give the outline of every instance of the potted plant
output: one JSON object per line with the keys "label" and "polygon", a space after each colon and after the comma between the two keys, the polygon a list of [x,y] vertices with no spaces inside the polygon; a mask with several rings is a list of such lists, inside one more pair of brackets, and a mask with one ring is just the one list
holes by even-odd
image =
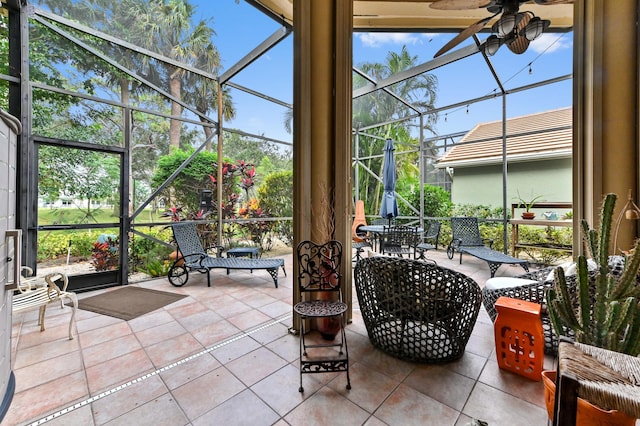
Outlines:
{"label": "potted plant", "polygon": [[526,210],[521,214],[521,218],[531,220],[535,218],[535,213],[530,211],[537,201],[539,201],[543,196],[538,196],[532,197],[528,199],[524,199],[519,193],[518,190],[516,199],[518,202],[518,208],[523,208]]}
{"label": "potted plant", "polygon": [[[617,196],[613,194],[606,194],[602,205],[599,230],[591,229],[584,219],[581,224],[587,255],[593,259],[598,268],[589,272],[586,255],[580,255],[577,260],[577,274],[570,279],[566,277],[563,268],[557,268],[555,272],[554,285],[547,291],[547,307],[553,327],[558,335],[575,335],[575,340],[581,343],[635,356],[640,355],[640,286],[638,282],[638,274],[640,270],[640,239],[635,242],[635,248],[628,257],[609,257],[609,251],[613,213]],[[621,274],[619,268],[611,267],[617,264],[623,265]],[[551,374],[546,371],[548,380]]]}

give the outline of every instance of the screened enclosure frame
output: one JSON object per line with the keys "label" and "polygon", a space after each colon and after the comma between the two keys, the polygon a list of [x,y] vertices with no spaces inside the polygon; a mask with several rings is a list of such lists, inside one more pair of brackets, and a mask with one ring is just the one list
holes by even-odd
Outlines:
{"label": "screened enclosure frame", "polygon": [[[131,214],[129,210],[129,185],[131,174],[130,118],[124,121],[125,128],[123,146],[103,146],[31,135],[32,90],[45,90],[112,105],[125,111],[125,117],[130,117],[134,110],[181,122],[202,125],[201,121],[164,114],[77,92],[73,92],[31,81],[29,77],[29,20],[39,23],[100,59],[156,91],[167,99],[177,103],[209,124],[217,140],[219,159],[223,153],[222,136],[224,132],[233,132],[261,140],[292,146],[290,143],[222,127],[222,115],[214,119],[197,111],[192,105],[172,97],[170,93],[82,42],[63,28],[67,27],[92,35],[104,41],[192,72],[217,83],[219,97],[223,96],[222,86],[228,86],[290,109],[292,105],[232,82],[233,77],[292,33],[293,27],[267,14],[283,26],[218,77],[183,63],[147,50],[51,13],[29,6],[23,6],[12,0],[7,5],[9,13],[10,65],[11,75],[0,75],[0,79],[9,82],[9,109],[12,114],[22,118],[24,128],[20,156],[28,166],[19,169],[20,190],[28,196],[18,201],[19,221],[24,234],[23,251],[26,264],[35,268],[37,247],[37,189],[34,185],[34,175],[37,171],[37,144],[41,143],[81,149],[91,149],[121,155],[120,177],[122,192],[120,199],[120,263],[118,283],[127,283],[128,271],[127,258],[128,248],[126,236],[131,232],[149,238],[135,227],[161,225],[156,223],[133,223],[138,215],[178,174],[178,170]],[[420,129],[417,142],[396,154],[418,152],[420,172],[420,209],[411,208],[413,215],[407,216],[424,227],[424,175],[426,162],[435,160],[426,155],[429,143],[436,140],[450,140],[453,144],[460,133],[425,138],[424,124],[425,116],[499,97],[503,98],[502,121],[506,121],[507,95],[570,79],[572,75],[566,75],[509,90],[505,88],[490,59],[478,49],[480,42],[474,35],[475,45],[462,48],[378,82],[354,67],[352,72],[370,81],[367,85],[354,90],[353,99],[378,91],[383,91],[413,111],[412,115],[401,120],[418,120]],[[471,99],[425,112],[395,94],[390,86],[478,53],[481,54],[500,89],[500,93]],[[505,214],[502,223],[507,224],[506,210],[506,141],[508,136],[503,124],[503,202]],[[358,180],[363,158],[359,158],[356,148],[353,159],[355,182],[353,198],[358,199],[359,191]],[[387,122],[353,130],[353,143],[358,147],[367,130],[391,123]],[[207,139],[195,152],[199,152],[212,139]],[[217,220],[220,230],[223,220],[221,212]],[[381,180],[373,170],[363,170]],[[506,248],[507,229],[505,225],[504,234]],[[400,196],[401,203],[410,204]],[[218,203],[222,199],[218,193]]]}

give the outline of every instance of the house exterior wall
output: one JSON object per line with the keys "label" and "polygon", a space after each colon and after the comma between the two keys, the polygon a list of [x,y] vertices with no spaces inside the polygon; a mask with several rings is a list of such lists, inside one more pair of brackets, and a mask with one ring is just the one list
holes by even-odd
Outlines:
{"label": "house exterior wall", "polygon": [[[532,198],[539,195],[542,197],[537,201],[558,202],[572,202],[572,179],[571,158],[539,161],[509,163],[507,171],[507,203],[509,209],[511,203],[516,203],[518,190],[523,199]],[[502,165],[492,165],[472,167],[458,167],[454,169],[451,194],[454,204],[469,204],[488,205],[494,207],[501,207],[503,203],[502,194]]]}

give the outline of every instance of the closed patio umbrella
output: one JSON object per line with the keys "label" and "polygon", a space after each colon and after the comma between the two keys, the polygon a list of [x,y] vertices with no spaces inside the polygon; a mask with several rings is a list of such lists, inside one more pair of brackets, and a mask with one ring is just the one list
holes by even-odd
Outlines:
{"label": "closed patio umbrella", "polygon": [[387,139],[385,144],[384,153],[383,185],[384,189],[380,211],[380,217],[389,219],[389,226],[391,223],[391,219],[399,215],[395,192],[396,180],[396,171],[394,155],[394,144],[392,139]]}

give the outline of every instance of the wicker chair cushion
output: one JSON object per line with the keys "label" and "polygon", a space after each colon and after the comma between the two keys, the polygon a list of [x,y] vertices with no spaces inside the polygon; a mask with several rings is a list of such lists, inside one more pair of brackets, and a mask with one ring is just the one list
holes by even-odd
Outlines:
{"label": "wicker chair cushion", "polygon": [[497,277],[488,279],[485,284],[485,288],[492,290],[502,289],[505,288],[518,287],[526,285],[533,284],[537,283],[537,281],[529,279],[518,278],[514,277]]}
{"label": "wicker chair cushion", "polygon": [[373,345],[398,358],[417,362],[438,363],[455,360],[462,356],[476,321],[481,303],[481,290],[474,280],[458,272],[420,261],[395,257],[377,256],[361,260],[355,268],[355,284],[360,308],[369,338]]}

